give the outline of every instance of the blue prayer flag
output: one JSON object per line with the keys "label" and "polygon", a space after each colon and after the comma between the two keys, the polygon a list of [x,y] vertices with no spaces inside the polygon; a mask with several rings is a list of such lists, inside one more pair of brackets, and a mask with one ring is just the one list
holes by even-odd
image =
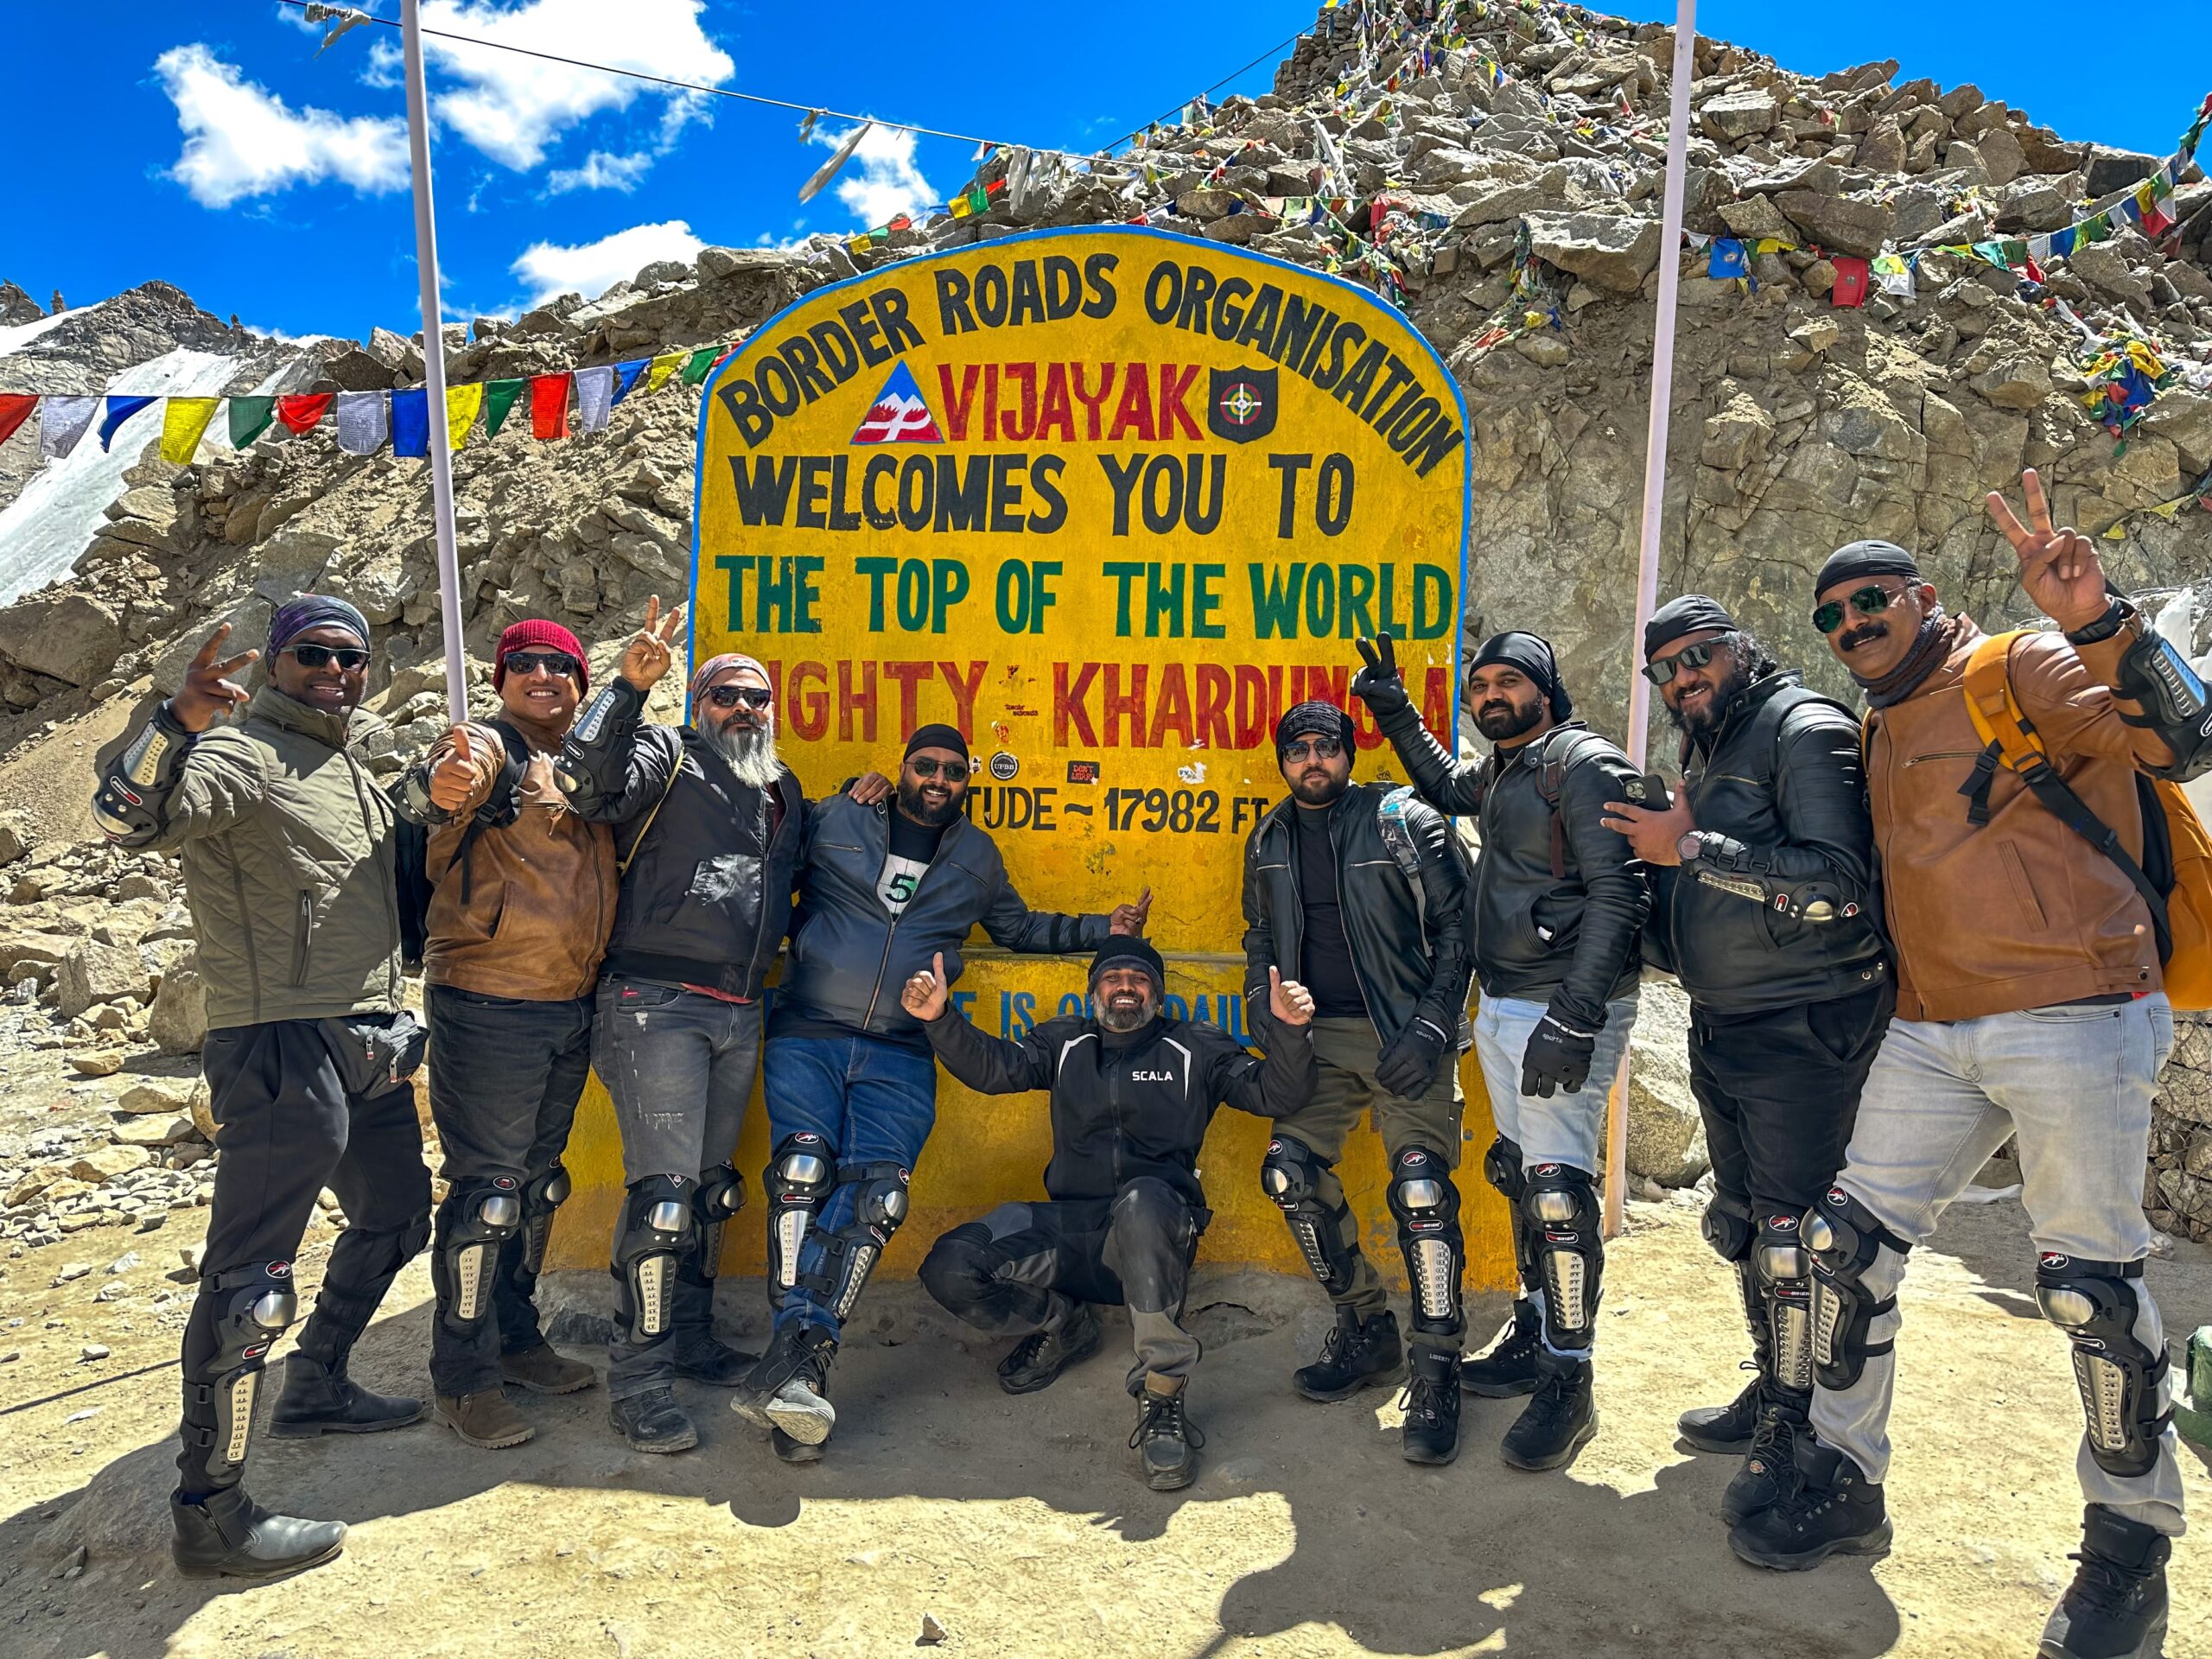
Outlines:
{"label": "blue prayer flag", "polygon": [[124,423],[156,400],[154,396],[109,396],[105,398],[106,412],[99,434],[103,452],[109,450],[113,435]]}
{"label": "blue prayer flag", "polygon": [[391,397],[391,423],[394,454],[399,456],[428,457],[429,427],[427,391],[423,387],[394,391]]}
{"label": "blue prayer flag", "polygon": [[621,402],[649,365],[649,359],[616,364],[616,383],[610,403],[610,407]]}
{"label": "blue prayer flag", "polygon": [[1708,276],[1717,280],[1747,277],[1749,274],[1747,251],[1742,240],[1723,238],[1715,239],[1711,245],[1708,264]]}

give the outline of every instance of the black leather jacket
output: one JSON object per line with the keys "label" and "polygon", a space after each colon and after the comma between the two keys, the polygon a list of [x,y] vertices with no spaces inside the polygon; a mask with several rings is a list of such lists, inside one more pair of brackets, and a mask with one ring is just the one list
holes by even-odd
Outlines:
{"label": "black leather jacket", "polygon": [[798,906],[791,932],[791,958],[775,997],[775,1012],[920,1043],[920,1026],[899,1001],[905,982],[943,952],[948,982],[957,982],[963,969],[959,948],[979,922],[994,942],[1007,950],[1032,953],[1092,953],[1108,938],[1109,919],[1103,913],[1077,916],[1030,910],[1009,879],[999,850],[987,831],[962,817],[947,825],[933,859],[901,915],[894,921],[877,894],[889,841],[890,799],[865,806],[842,792],[814,804],[808,812],[798,871]]}
{"label": "black leather jacket", "polygon": [[[1377,720],[1424,798],[1446,813],[1478,815],[1482,845],[1475,863],[1473,908],[1474,962],[1484,995],[1547,1002],[1582,1029],[1602,1029],[1609,1002],[1634,988],[1640,968],[1638,938],[1651,901],[1644,870],[1624,837],[1601,824],[1606,803],[1628,798],[1623,785],[1637,775],[1624,753],[1576,721],[1566,722],[1544,737],[1470,764],[1458,761],[1443,748],[1410,706],[1402,705]],[[1553,756],[1562,757],[1556,812],[1540,790],[1541,767]],[[1554,874],[1554,846],[1563,874]]]}
{"label": "black leather jacket", "polygon": [[1695,1006],[1713,1013],[1751,1013],[1851,995],[1880,982],[1890,974],[1858,721],[1844,706],[1802,687],[1795,671],[1766,676],[1740,693],[1711,737],[1687,747],[1686,785],[1702,845],[1699,857],[1680,867],[1654,869],[1656,901],[1646,944],[1656,963],[1672,969]]}
{"label": "black leather jacket", "polygon": [[[1329,810],[1331,836],[1336,853],[1342,919],[1355,971],[1380,1044],[1386,1047],[1418,1017],[1465,1046],[1469,1039],[1465,1010],[1471,971],[1466,871],[1449,823],[1419,800],[1405,799],[1402,817],[1418,860],[1419,880],[1408,880],[1383,834],[1381,810],[1389,786],[1353,784]],[[1293,977],[1302,957],[1303,903],[1297,881],[1295,801],[1287,798],[1257,823],[1246,843],[1243,898],[1247,1021],[1265,1044],[1274,1039],[1274,1021],[1268,1016],[1270,966]]]}
{"label": "black leather jacket", "polygon": [[785,934],[806,805],[796,775],[784,768],[775,786],[782,810],[778,818],[765,791],[741,781],[711,745],[692,728],[642,723],[643,695],[619,678],[589,704],[564,741],[556,776],[580,817],[615,826],[618,853],[636,848],[620,880],[615,918],[601,972],[674,983],[700,984],[734,995],[756,998]]}
{"label": "black leather jacket", "polygon": [[1309,1034],[1305,1027],[1285,1027],[1263,1061],[1213,1025],[1156,1018],[1134,1033],[1111,1033],[1090,1017],[1065,1016],[1039,1024],[1016,1041],[989,1036],[950,1009],[924,1027],[937,1055],[954,1077],[982,1094],[1004,1094],[1049,1088],[1052,1154],[1043,1180],[1047,1196],[1055,1200],[1112,1198],[1131,1179],[1147,1175],[1165,1180],[1196,1207],[1205,1205],[1196,1162],[1211,1118],[1220,1104],[1270,1118],[1287,1114],[1304,1103],[1313,1093],[1315,1067]]}

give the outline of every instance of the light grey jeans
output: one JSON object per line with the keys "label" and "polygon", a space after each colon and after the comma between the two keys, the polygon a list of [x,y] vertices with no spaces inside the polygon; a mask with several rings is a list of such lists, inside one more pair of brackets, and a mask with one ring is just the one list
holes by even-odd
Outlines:
{"label": "light grey jeans", "polygon": [[[1953,1022],[1893,1020],[1864,1089],[1846,1166],[1836,1182],[1897,1235],[1917,1246],[1930,1238],[1942,1213],[2009,1135],[2017,1135],[2024,1198],[2036,1250],[2095,1261],[2134,1262],[2148,1255],[2151,1231],[2140,1205],[2155,1082],[2174,1040],[2171,1009],[2163,994],[2120,1005],[2053,1007]],[[1848,1454],[1874,1483],[1884,1480],[1891,1452],[1886,1430],[1897,1368],[1895,1352],[1869,1357],[1857,1382],[1842,1392],[1816,1386],[1810,1417],[1820,1440]],[[2172,1536],[2183,1532],[2183,1493],[2173,1428],[2166,1428],[2157,1466],[2145,1477],[2125,1479],[2103,1471],[2082,1440],[2076,1472],[2085,1497]],[[1863,1280],[1874,1300],[1894,1296],[1907,1258],[1884,1245]],[[2134,1281],[2139,1302],[2133,1335],[2154,1353],[2164,1352],[2163,1322],[2143,1281]],[[1895,1310],[1872,1321],[1871,1341],[1894,1340],[1902,1321]],[[2161,1385],[2162,1411],[2171,1384]]]}

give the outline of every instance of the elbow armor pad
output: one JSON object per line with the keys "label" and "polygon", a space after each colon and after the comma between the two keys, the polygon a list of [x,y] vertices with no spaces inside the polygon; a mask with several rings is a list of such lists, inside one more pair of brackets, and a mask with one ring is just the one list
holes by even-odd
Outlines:
{"label": "elbow armor pad", "polygon": [[177,721],[165,703],[156,709],[151,719],[105,772],[93,800],[94,820],[109,840],[124,841],[157,834],[166,818],[162,805],[175,786],[195,736]]}
{"label": "elbow armor pad", "polygon": [[2139,636],[2122,656],[2118,683],[2122,695],[2140,703],[2145,714],[2139,722],[2157,733],[2175,753],[2175,762],[2161,774],[2176,781],[2186,781],[2212,767],[2212,702],[2202,683],[2181,652],[2157,630],[2139,620]]}

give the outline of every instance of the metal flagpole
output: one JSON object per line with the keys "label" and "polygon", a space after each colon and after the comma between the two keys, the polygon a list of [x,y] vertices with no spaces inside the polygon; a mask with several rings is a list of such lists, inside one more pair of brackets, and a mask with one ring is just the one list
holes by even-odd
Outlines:
{"label": "metal flagpole", "polygon": [[423,329],[424,371],[430,429],[429,452],[449,716],[456,725],[467,718],[461,611],[448,426],[444,348],[431,183],[429,122],[417,0],[403,0],[404,53]]}
{"label": "metal flagpole", "polygon": [[[1629,648],[1634,662],[1644,626],[1656,610],[1661,526],[1663,509],[1677,308],[1691,85],[1694,68],[1695,0],[1677,0],[1652,374],[1644,474],[1637,598]],[[1605,1227],[1608,1236],[1618,1235],[1624,1224],[1630,1055],[1625,1049],[1611,1096],[1607,1141]],[[1631,674],[1627,751],[1638,771],[1647,770],[1650,683],[1638,671]]]}

